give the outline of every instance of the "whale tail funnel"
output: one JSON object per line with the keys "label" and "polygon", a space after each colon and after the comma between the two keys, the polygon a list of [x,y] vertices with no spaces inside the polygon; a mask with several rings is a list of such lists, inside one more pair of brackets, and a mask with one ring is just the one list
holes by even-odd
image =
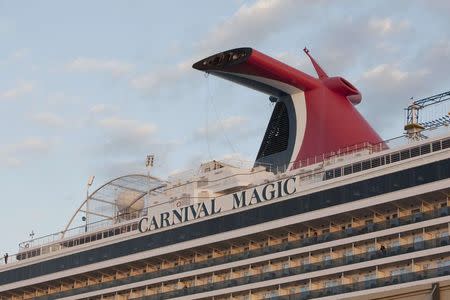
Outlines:
{"label": "whale tail funnel", "polygon": [[379,136],[353,106],[359,104],[362,98],[361,94],[356,87],[342,77],[329,77],[310,54],[309,50],[305,48],[304,52],[309,56],[319,78],[314,77],[281,62],[251,48],[238,48],[216,54],[201,60],[193,65],[195,69],[206,72],[270,95],[270,100],[276,103],[255,161],[255,165],[269,166],[280,171],[301,167],[307,159],[336,151],[348,146],[365,143],[376,144],[383,142]]}

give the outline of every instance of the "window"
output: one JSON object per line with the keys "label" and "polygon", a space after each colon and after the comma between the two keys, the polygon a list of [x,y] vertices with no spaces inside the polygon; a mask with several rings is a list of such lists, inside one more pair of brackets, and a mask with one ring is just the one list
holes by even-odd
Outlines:
{"label": "window", "polygon": [[404,150],[406,151],[402,151],[400,154],[401,160],[407,159],[410,158],[410,151],[408,150]]}
{"label": "window", "polygon": [[[15,281],[28,279],[81,266],[93,262],[98,262],[144,251],[151,249],[175,244],[184,241],[191,240],[240,228],[287,217],[322,208],[326,205],[331,206],[362,199],[368,195],[371,186],[376,185],[380,186],[378,192],[369,193],[373,196],[405,188],[448,178],[450,177],[450,158],[440,161],[357,182],[347,185],[298,197],[275,203],[270,203],[264,206],[253,207],[247,210],[238,212],[167,230],[155,232],[150,235],[141,235],[123,242],[118,242],[112,245],[101,246],[81,252],[47,260],[1,272],[0,285],[10,283]],[[426,179],[422,182],[418,183],[411,179],[419,176]],[[359,191],[359,195],[349,195],[350,191]],[[89,256],[93,261],[88,261]],[[80,244],[84,241],[79,239]]]}
{"label": "window", "polygon": [[442,143],[442,149],[445,149],[450,148],[450,139],[445,139],[447,140],[443,140]]}
{"label": "window", "polygon": [[393,240],[392,242],[391,240],[390,247],[393,248],[397,248],[401,245],[400,244],[399,240]]}
{"label": "window", "polygon": [[361,170],[361,163],[357,163],[353,164],[353,173],[360,172]]}
{"label": "window", "polygon": [[341,175],[341,168],[338,168],[334,170],[334,177],[340,177]]}
{"label": "window", "polygon": [[373,160],[372,158],[371,165],[372,163],[372,168],[377,167],[381,165],[381,158],[374,158]]}
{"label": "window", "polygon": [[412,148],[410,151],[411,155],[411,157],[415,157],[420,155],[420,148],[418,147],[414,147],[416,148]]}
{"label": "window", "polygon": [[446,259],[439,259],[437,262],[437,266],[438,268],[442,268],[445,267],[450,266],[450,259],[444,258]]}
{"label": "window", "polygon": [[449,236],[449,235],[448,231],[442,231],[438,233],[439,238],[444,238]]}
{"label": "window", "polygon": [[418,243],[423,242],[423,236],[421,235],[415,235],[413,239],[414,243]]}
{"label": "window", "polygon": [[409,272],[408,271],[405,267],[401,267],[403,268],[398,268],[394,270],[393,269],[390,273],[391,276],[396,276],[401,275]]}
{"label": "window", "polygon": [[264,298],[266,299],[270,299],[270,298],[278,296],[278,290],[271,290],[273,291],[269,291],[264,294]]}
{"label": "window", "polygon": [[324,287],[327,288],[334,287],[339,285],[339,281],[338,279],[334,279],[332,280],[326,280],[324,283]]}
{"label": "window", "polygon": [[352,173],[352,167],[351,165],[349,166],[344,167],[344,175],[348,175]]}
{"label": "window", "polygon": [[300,263],[301,265],[305,265],[309,264],[309,257],[304,257],[306,258],[300,258]]}
{"label": "window", "polygon": [[369,160],[365,160],[367,161],[363,161],[362,164],[362,170],[366,170],[371,168],[371,161]]}
{"label": "window", "polygon": [[370,273],[368,273],[364,275],[364,281],[367,281],[376,279],[376,274],[372,272]]}
{"label": "window", "polygon": [[428,145],[424,145],[420,147],[421,155],[427,154],[431,152],[429,143]]}
{"label": "window", "polygon": [[371,253],[369,252],[375,252],[376,250],[375,245],[372,244],[372,245],[367,246],[367,252]]}
{"label": "window", "polygon": [[433,153],[434,151],[438,151],[441,150],[441,145],[440,141],[438,141],[433,143],[432,144],[432,149]]}
{"label": "window", "polygon": [[392,162],[396,162],[400,161],[400,157],[399,153],[393,153],[395,154],[391,154],[391,160]]}
{"label": "window", "polygon": [[325,172],[325,180],[328,180],[333,178],[334,176],[334,170],[328,170],[326,171]]}

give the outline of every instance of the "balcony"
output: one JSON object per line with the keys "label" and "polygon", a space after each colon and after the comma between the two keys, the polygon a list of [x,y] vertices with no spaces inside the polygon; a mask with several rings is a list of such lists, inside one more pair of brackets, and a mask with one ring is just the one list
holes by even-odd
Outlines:
{"label": "balcony", "polygon": [[[278,244],[235,254],[218,257],[201,261],[137,275],[117,280],[102,283],[57,293],[39,298],[37,299],[56,299],[68,295],[72,295],[121,285],[159,277],[166,276],[237,261],[292,249],[295,249],[307,246],[371,232],[392,228],[392,219],[376,223],[372,223],[357,227],[350,228],[352,231],[344,230],[320,235],[303,239]],[[295,269],[286,269],[276,277],[303,273],[345,265],[374,259],[422,250],[447,245],[450,243],[448,236],[447,237],[437,239],[424,241],[387,249],[384,253],[379,251],[372,251],[357,255],[347,256],[341,257],[337,259],[311,264],[305,264]],[[444,216],[448,211],[445,207],[421,214],[422,218],[418,219],[411,215],[395,219],[395,226],[410,224],[416,221],[423,221]]]}
{"label": "balcony", "polygon": [[[188,294],[193,294],[230,287],[253,283],[300,274],[352,264],[387,257],[448,245],[450,241],[450,237],[444,237],[420,242],[420,247],[416,247],[418,243],[409,244],[387,249],[383,251],[372,251],[356,255],[340,257],[335,259],[308,264],[296,267],[286,268],[270,271],[255,275],[246,276],[210,283],[175,290],[144,297],[138,299],[153,300],[167,299],[169,298],[182,296]],[[42,300],[58,299],[62,297],[72,296],[77,294],[101,290],[108,288],[119,286],[163,276],[185,272],[184,266],[180,266],[175,268],[125,278],[67,291],[36,298]],[[323,293],[330,293],[328,289]],[[448,268],[445,272],[450,272]]]}
{"label": "balcony", "polygon": [[[416,281],[425,279],[436,278],[442,276],[450,275],[450,266],[409,273],[364,281],[360,282],[315,290],[307,291],[300,293],[283,296],[272,297],[271,300],[304,300],[328,296],[341,294],[382,287]],[[145,297],[139,299],[150,299]]]}

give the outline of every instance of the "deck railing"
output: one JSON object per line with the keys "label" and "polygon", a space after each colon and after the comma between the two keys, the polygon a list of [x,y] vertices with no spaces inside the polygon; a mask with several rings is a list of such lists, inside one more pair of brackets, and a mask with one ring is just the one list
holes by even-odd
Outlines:
{"label": "deck railing", "polygon": [[[266,272],[261,274],[245,276],[215,283],[211,285],[215,289],[221,286],[230,286],[229,281],[233,282],[233,285],[258,282],[264,280],[268,277],[271,279],[307,273],[320,270],[327,269],[388,257],[449,245],[450,239],[448,236],[392,247],[387,247],[384,251],[380,250],[370,251],[363,253],[340,257],[335,259],[325,260],[313,263],[309,263],[294,267],[289,267]],[[117,286],[134,283],[155,278],[176,274],[208,267],[215,265],[229,263],[240,260],[287,250],[302,247],[299,243],[292,242],[290,243],[283,243],[274,247],[267,247],[263,249],[254,250],[239,254],[226,256],[219,259],[212,259],[205,261],[189,264],[128,277],[124,278],[57,293],[50,295],[36,298],[36,300],[46,300],[63,298],[83,293],[96,291]],[[170,292],[170,297],[180,296],[180,290],[176,291]],[[188,292],[196,293],[195,287],[192,287],[193,290]],[[164,298],[164,293],[159,295]],[[196,287],[202,289],[202,285]],[[144,299],[154,299],[150,297]]]}
{"label": "deck railing", "polygon": [[[114,222],[110,220],[102,220],[95,223],[88,224],[88,233],[86,230],[86,225],[84,225],[70,229],[64,233],[64,242],[70,237],[82,236],[84,235],[88,236],[97,234],[106,231],[115,230],[115,228],[119,228],[126,227],[128,223],[132,223],[132,221],[117,224],[117,226],[113,228]],[[23,242],[19,244],[21,250],[37,251],[35,255],[31,255],[31,257],[41,255],[41,246],[54,246],[59,249],[49,249],[49,251],[54,251],[68,247],[62,245],[63,240],[61,240],[62,232],[59,232]],[[450,148],[450,137],[435,139],[428,143],[423,143],[419,146],[429,145],[431,151],[424,153],[420,153],[416,156],[427,154],[431,152],[438,151]],[[322,169],[304,176],[300,175],[301,183],[304,185],[321,182],[327,178],[326,172]],[[335,159],[344,153],[356,153],[354,151],[361,151],[370,145],[366,143],[348,147],[337,153],[335,153],[326,159],[330,161]],[[377,146],[373,145],[369,147],[374,151],[381,151],[387,149],[386,145],[392,142],[398,142],[398,139],[405,139],[405,136],[401,136],[381,143]],[[154,208],[159,206],[162,204],[157,204],[143,209],[135,213],[138,217],[146,214],[149,208]],[[16,262],[18,253],[9,256],[8,263]],[[316,157],[314,161],[327,157],[323,154],[322,158]],[[215,198],[219,199],[230,195],[223,195]],[[120,229],[119,234],[129,231]],[[134,215],[130,215],[130,220],[137,216]],[[433,145],[439,142],[439,148]],[[306,163],[313,163],[309,159]],[[99,231],[104,227],[104,231]],[[115,233],[112,235],[107,235],[109,236],[117,235]],[[98,228],[98,232],[94,231]]]}

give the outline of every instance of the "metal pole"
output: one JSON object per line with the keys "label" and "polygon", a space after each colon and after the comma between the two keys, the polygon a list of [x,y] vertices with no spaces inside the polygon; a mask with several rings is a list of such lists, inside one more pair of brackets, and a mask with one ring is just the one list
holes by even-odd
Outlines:
{"label": "metal pole", "polygon": [[151,182],[150,171],[154,164],[154,156],[152,153],[151,155],[147,155],[146,163],[148,179],[149,182],[147,195],[149,203],[150,203],[150,198]]}
{"label": "metal pole", "polygon": [[88,230],[89,218],[89,189],[91,185],[92,185],[95,178],[95,176],[90,176],[88,179],[86,190],[86,204],[85,221],[85,232],[89,231]]}
{"label": "metal pole", "polygon": [[87,232],[88,226],[88,219],[89,213],[88,215],[89,207],[89,185],[87,185],[86,192],[86,204],[85,221],[85,232]]}

